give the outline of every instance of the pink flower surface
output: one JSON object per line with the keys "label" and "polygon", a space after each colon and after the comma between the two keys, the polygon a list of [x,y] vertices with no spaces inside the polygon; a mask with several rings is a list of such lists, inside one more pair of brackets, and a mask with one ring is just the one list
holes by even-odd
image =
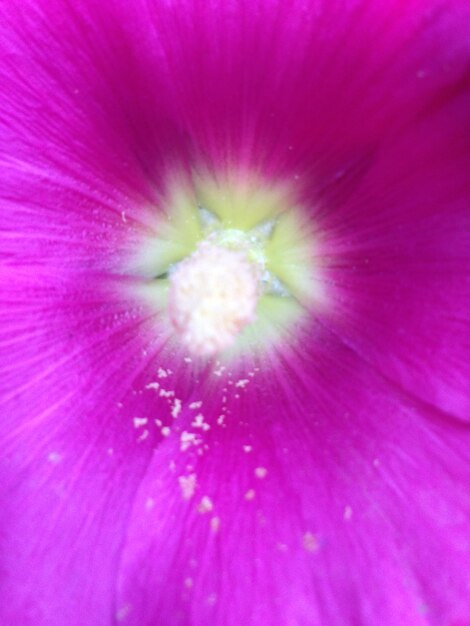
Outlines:
{"label": "pink flower surface", "polygon": [[[469,626],[470,610],[470,4],[465,0],[5,0],[0,3],[0,408],[0,624],[26,626],[376,626]],[[272,184],[289,181],[322,238],[317,261],[329,307],[309,307],[306,322],[263,357],[248,350],[225,368],[191,361],[168,339],[165,311],[153,309],[137,294],[150,278],[129,261],[152,237],[154,218],[162,214],[168,179],[178,171],[188,180],[201,169],[216,177],[229,171],[249,172]]]}

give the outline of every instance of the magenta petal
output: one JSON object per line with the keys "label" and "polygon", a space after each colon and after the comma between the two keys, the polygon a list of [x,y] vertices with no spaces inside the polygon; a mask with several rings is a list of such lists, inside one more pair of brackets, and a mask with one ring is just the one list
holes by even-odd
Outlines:
{"label": "magenta petal", "polygon": [[470,185],[467,174],[470,167],[470,92],[459,87],[446,102],[444,108],[438,108],[397,135],[393,142],[385,143],[380,156],[349,200],[330,220],[329,226],[335,234],[330,275],[337,291],[335,323],[325,319],[325,324],[333,328],[345,343],[408,393],[417,396],[458,419],[468,421],[470,413],[470,345],[468,341],[470,298],[470,214],[469,209]]}
{"label": "magenta petal", "polygon": [[[2,469],[0,473],[0,622],[40,626],[127,623],[133,626],[345,626],[463,626],[470,618],[469,395],[469,128],[470,6],[466,0],[386,0],[217,2],[125,0],[15,0],[3,3],[0,24],[0,242],[2,295],[0,302],[0,390]],[[219,380],[194,371],[169,352],[161,320],[140,307],[128,288],[142,282],[124,263],[149,232],[148,216],[159,210],[166,177],[180,167],[183,171],[246,169],[269,179],[294,182],[301,201],[310,208],[327,253],[322,263],[330,307],[312,316],[312,328],[292,350],[284,345],[267,363],[236,364],[232,378]]]}
{"label": "magenta petal", "polygon": [[[370,368],[363,365],[354,355],[334,342],[288,377],[280,369],[271,384],[260,373],[241,391],[228,385],[227,418],[218,425],[216,399],[206,395],[200,410],[211,429],[201,435],[201,444],[182,452],[180,438],[171,438],[156,450],[133,504],[122,560],[119,606],[124,622],[132,625],[257,624],[310,626],[314,624],[382,624],[386,626],[449,624],[470,611],[469,531],[470,511],[468,450],[470,431],[442,422],[430,409],[399,394]],[[189,410],[184,414],[182,427],[193,431]]]}
{"label": "magenta petal", "polygon": [[[5,298],[2,308],[0,338],[2,356],[0,368],[0,445],[2,452],[0,479],[0,534],[1,538],[0,619],[1,624],[52,625],[112,624],[114,620],[115,572],[134,494],[154,447],[163,438],[155,426],[149,431],[145,426],[154,415],[165,415],[165,424],[171,419],[168,400],[146,386],[154,380],[156,357],[161,351],[161,341],[155,341],[156,320],[152,318],[149,323],[132,301],[126,301],[112,283],[104,290],[102,276],[71,274],[69,279],[52,280],[50,270],[39,267],[35,271],[17,270],[2,276]],[[166,367],[163,357],[157,357],[159,364]],[[185,376],[180,376],[180,387],[185,384]]]}
{"label": "magenta petal", "polygon": [[35,276],[34,300],[30,285],[16,274],[15,283],[8,285],[8,314],[3,313],[0,340],[2,349],[1,374],[1,415],[0,443],[2,451],[0,487],[1,510],[0,519],[1,538],[0,623],[5,624],[55,624],[111,623],[114,589],[114,573],[133,493],[147,462],[149,451],[137,443],[132,420],[121,413],[123,403],[131,399],[137,416],[143,411],[132,395],[133,385],[143,378],[141,372],[145,367],[140,354],[129,353],[129,322],[115,322],[120,310],[114,308],[111,325],[103,309],[111,309],[90,300],[84,315],[86,297],[79,298],[69,293],[70,303],[64,289],[54,291],[38,270]]}

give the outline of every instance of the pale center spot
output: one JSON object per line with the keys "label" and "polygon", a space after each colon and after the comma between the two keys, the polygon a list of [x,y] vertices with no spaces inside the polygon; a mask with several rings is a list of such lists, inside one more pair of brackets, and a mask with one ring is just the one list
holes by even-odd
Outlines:
{"label": "pale center spot", "polygon": [[249,500],[253,500],[255,497],[255,490],[253,489],[249,489],[245,494],[245,499],[251,501]]}
{"label": "pale center spot", "polygon": [[203,496],[200,502],[198,507],[198,511],[201,513],[206,513],[212,511],[213,507],[213,504],[211,500],[208,496]]}
{"label": "pale center spot", "polygon": [[267,469],[263,467],[256,467],[254,471],[256,477],[260,479],[264,479],[267,475]]}
{"label": "pale center spot", "polygon": [[245,251],[227,248],[204,240],[195,252],[180,263],[170,275],[169,311],[172,323],[181,340],[192,354],[199,356],[211,356],[231,346],[242,329],[253,321],[259,296],[259,270],[256,264],[250,261]]}
{"label": "pale center spot", "polygon": [[179,476],[178,480],[182,495],[183,499],[188,500],[192,498],[195,492],[197,481],[196,474],[191,474],[187,476]]}
{"label": "pale center spot", "polygon": [[309,552],[315,552],[318,550],[319,546],[317,537],[312,533],[310,532],[306,532],[303,536],[303,541],[302,541],[304,549]]}

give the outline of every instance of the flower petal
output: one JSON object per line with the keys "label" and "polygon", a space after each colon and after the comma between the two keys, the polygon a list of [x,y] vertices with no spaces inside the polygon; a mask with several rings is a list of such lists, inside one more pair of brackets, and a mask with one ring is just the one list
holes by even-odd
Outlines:
{"label": "flower petal", "polygon": [[470,407],[469,382],[470,345],[468,341],[470,297],[470,215],[468,204],[470,189],[467,173],[470,167],[470,88],[459,89],[445,105],[399,133],[393,141],[384,143],[380,156],[347,204],[335,215],[329,217],[334,239],[329,277],[334,282],[337,295],[334,306],[335,320],[323,320],[354,350],[405,390],[458,419],[468,421]]}
{"label": "flower petal", "polygon": [[[0,97],[2,230],[3,283],[0,376],[3,422],[0,437],[5,456],[1,484],[4,584],[1,609],[5,623],[80,624],[77,605],[93,624],[124,620],[134,624],[269,623],[443,624],[468,618],[468,432],[442,411],[464,419],[467,411],[468,235],[467,141],[456,132],[467,127],[468,2],[443,0],[319,2],[199,3],[95,1],[22,1],[4,6],[0,31],[2,93]],[[127,283],[143,280],[127,270],[126,259],[152,229],[152,212],[158,212],[168,174],[181,167],[185,170],[246,168],[294,181],[331,243],[331,284],[339,304],[337,319],[323,319],[292,364],[284,354],[277,357],[276,385],[263,373],[253,394],[239,376],[225,392],[183,363],[171,361],[163,326],[128,299]],[[114,613],[114,575],[121,564],[119,599]],[[205,401],[203,420],[190,412],[200,397]],[[153,379],[158,366],[163,380],[172,372],[168,387]],[[370,272],[365,261],[378,251],[376,267]],[[162,422],[145,430],[144,419]],[[330,327],[343,341],[327,338]]]}
{"label": "flower petal", "polygon": [[467,487],[470,474],[468,451],[470,431],[444,422],[429,407],[408,398],[333,338],[324,337],[322,349],[288,363],[273,376],[259,371],[238,387],[237,375],[223,374],[224,403],[201,388],[202,406],[197,409],[211,428],[203,432],[194,426],[194,412],[185,405],[181,415],[181,428],[198,434],[200,441],[186,450],[178,436],[168,438],[155,452],[133,504],[122,561],[118,607],[123,623],[134,624],[269,624],[274,626],[359,623],[364,625],[447,624],[470,613],[468,572],[470,503]]}
{"label": "flower petal", "polygon": [[[162,363],[163,340],[155,340],[155,319],[147,320],[133,302],[119,299],[111,288],[104,292],[102,276],[70,274],[69,280],[51,281],[50,268],[6,271],[2,277],[4,296],[1,317],[0,346],[0,404],[2,416],[0,439],[2,454],[0,486],[1,513],[0,517],[2,566],[0,619],[1,623],[82,625],[83,620],[98,624],[112,623],[115,586],[115,570],[133,496],[153,448],[163,437],[162,429],[153,424],[154,415],[164,415],[167,424],[172,418],[167,404],[172,399],[146,386],[154,380],[156,363]],[[183,399],[188,379],[183,374],[175,388]]]}

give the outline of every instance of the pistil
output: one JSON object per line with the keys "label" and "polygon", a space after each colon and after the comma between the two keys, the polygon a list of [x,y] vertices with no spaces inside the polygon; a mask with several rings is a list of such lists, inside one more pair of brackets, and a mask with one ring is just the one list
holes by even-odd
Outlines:
{"label": "pistil", "polygon": [[243,245],[226,247],[227,242],[222,243],[209,239],[200,243],[196,251],[177,265],[170,274],[170,285],[169,306],[170,318],[178,336],[189,352],[197,356],[212,356],[230,347],[244,327],[253,322],[256,316],[256,308],[261,292],[262,264]]}

